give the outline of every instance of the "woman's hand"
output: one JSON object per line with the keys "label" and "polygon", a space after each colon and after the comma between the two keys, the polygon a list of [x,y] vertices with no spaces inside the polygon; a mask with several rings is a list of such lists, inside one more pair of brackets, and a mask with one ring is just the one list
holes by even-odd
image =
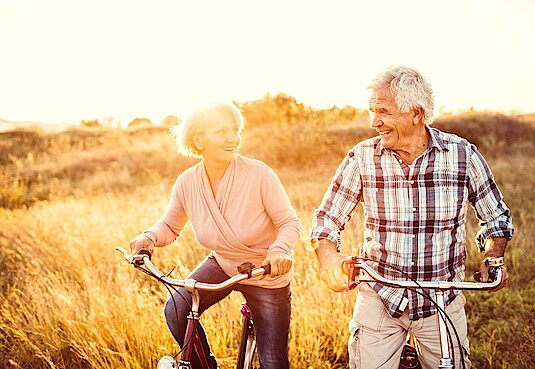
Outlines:
{"label": "woman's hand", "polygon": [[140,234],[130,241],[129,245],[131,249],[131,254],[133,255],[137,254],[142,250],[147,250],[152,254],[155,247],[155,246],[153,242],[148,236],[141,234]]}
{"label": "woman's hand", "polygon": [[280,252],[274,252],[268,254],[261,265],[271,265],[270,277],[274,277],[285,274],[285,273],[289,272],[291,268],[293,263],[293,259],[290,255]]}

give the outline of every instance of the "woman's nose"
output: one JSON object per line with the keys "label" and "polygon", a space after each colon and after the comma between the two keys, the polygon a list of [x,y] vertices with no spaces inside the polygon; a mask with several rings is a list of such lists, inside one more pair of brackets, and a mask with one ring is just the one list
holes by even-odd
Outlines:
{"label": "woman's nose", "polygon": [[239,140],[239,134],[234,132],[230,132],[227,136],[227,142],[234,142]]}

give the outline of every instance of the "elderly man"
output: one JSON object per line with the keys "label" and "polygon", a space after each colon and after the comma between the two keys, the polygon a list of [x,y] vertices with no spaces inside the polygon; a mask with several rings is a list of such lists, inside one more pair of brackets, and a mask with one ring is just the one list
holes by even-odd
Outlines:
{"label": "elderly man", "polygon": [[[371,124],[379,136],[359,143],[351,149],[337,170],[319,208],[315,211],[311,239],[320,263],[321,273],[329,288],[335,291],[347,289],[341,266],[347,257],[341,254],[340,234],[358,203],[362,203],[364,210],[364,240],[360,256],[380,261],[374,264],[380,274],[392,279],[404,278],[389,266],[399,269],[418,281],[442,280],[447,281],[463,281],[466,254],[465,243],[465,226],[468,203],[474,208],[481,226],[476,238],[479,247],[486,257],[503,257],[507,243],[513,235],[512,221],[489,167],[475,146],[460,137],[431,128],[434,103],[431,85],[417,70],[405,67],[390,67],[372,81],[370,102]],[[397,368],[408,330],[412,331],[418,342],[423,367],[436,367],[441,359],[435,306],[418,294],[409,290],[391,288],[377,283],[361,283],[350,327],[349,351],[351,368]],[[456,290],[446,293],[446,311],[460,336],[466,367],[470,367],[464,296]],[[483,262],[480,269],[483,281],[488,281],[488,268]],[[461,367],[459,347],[455,344],[456,367]],[[504,281],[500,288],[506,284],[507,274],[504,268]]]}

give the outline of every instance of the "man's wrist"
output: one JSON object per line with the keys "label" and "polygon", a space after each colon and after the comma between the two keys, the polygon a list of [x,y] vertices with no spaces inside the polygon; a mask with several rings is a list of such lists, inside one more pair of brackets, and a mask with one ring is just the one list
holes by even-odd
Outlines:
{"label": "man's wrist", "polygon": [[484,253],[485,258],[493,258],[504,257],[505,251],[507,246],[508,240],[506,237],[494,237],[488,239],[485,243],[485,255]]}

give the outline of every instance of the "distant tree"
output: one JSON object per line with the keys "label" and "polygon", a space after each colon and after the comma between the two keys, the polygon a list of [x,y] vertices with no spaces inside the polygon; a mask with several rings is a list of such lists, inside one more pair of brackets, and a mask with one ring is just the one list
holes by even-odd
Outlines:
{"label": "distant tree", "polygon": [[82,120],[82,122],[80,124],[81,126],[86,127],[104,127],[98,119],[93,119],[95,120]]}
{"label": "distant tree", "polygon": [[241,107],[246,120],[250,125],[262,125],[266,124],[273,125],[279,125],[289,123],[294,123],[306,120],[310,109],[303,104],[299,102],[292,96],[281,93],[274,96],[267,94],[261,99],[244,103]]}
{"label": "distant tree", "polygon": [[161,126],[167,126],[169,127],[177,125],[181,122],[181,119],[176,116],[172,115],[169,115],[165,117],[160,123]]}
{"label": "distant tree", "polygon": [[132,128],[144,126],[148,126],[153,125],[153,124],[150,119],[143,117],[139,118],[137,118],[133,119],[129,124],[128,122],[127,128]]}

